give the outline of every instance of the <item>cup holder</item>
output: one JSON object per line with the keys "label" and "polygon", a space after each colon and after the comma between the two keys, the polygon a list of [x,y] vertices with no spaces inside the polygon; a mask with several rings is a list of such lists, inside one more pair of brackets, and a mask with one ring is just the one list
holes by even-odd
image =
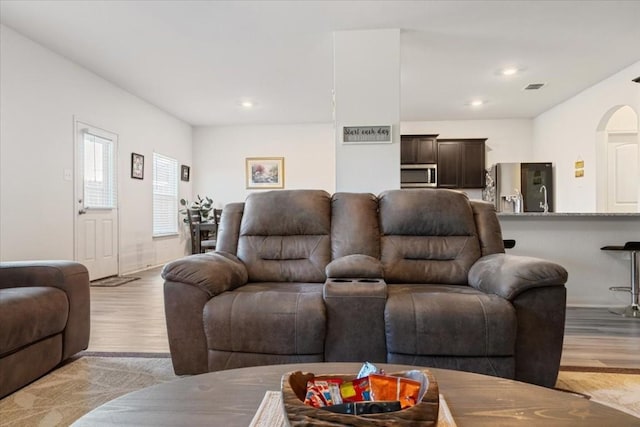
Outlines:
{"label": "cup holder", "polygon": [[326,281],[333,283],[384,283],[384,279],[380,278],[381,279],[371,278],[330,278]]}

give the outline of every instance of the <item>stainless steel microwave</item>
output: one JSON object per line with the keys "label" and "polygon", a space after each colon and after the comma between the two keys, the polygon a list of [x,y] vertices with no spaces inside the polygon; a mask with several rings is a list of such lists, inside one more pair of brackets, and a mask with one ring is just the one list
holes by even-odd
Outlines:
{"label": "stainless steel microwave", "polygon": [[437,187],[437,164],[403,164],[401,167],[401,188],[420,188]]}

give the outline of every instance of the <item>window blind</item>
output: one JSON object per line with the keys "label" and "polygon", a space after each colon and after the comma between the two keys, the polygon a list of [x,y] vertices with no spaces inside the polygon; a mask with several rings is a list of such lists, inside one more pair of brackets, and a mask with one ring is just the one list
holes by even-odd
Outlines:
{"label": "window blind", "polygon": [[83,135],[84,187],[84,207],[90,209],[111,209],[115,208],[117,187],[116,183],[115,162],[115,148],[112,140],[92,134],[86,130]]}
{"label": "window blind", "polygon": [[178,233],[178,165],[176,160],[158,153],[153,153],[153,236],[160,236]]}

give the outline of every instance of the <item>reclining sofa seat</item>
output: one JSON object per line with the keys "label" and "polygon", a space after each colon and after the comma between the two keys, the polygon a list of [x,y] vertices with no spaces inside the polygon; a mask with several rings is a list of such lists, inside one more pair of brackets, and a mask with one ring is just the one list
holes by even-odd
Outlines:
{"label": "reclining sofa seat", "polygon": [[47,373],[75,354],[88,347],[90,331],[90,296],[88,271],[83,265],[70,261],[15,261],[0,263],[0,399],[26,385]]}
{"label": "reclining sofa seat", "polygon": [[[499,223],[492,205],[468,200],[464,194],[447,190],[391,190],[376,197],[370,194],[337,193],[332,196],[317,190],[294,190],[251,194],[245,202],[224,206],[217,253],[191,256],[164,266],[165,301],[172,360],[177,374],[197,373],[250,365],[297,362],[370,360],[458,369],[553,386],[559,366],[564,327],[566,271],[558,265],[538,259],[505,255]],[[340,280],[348,277],[368,280]]]}
{"label": "reclining sofa seat", "polygon": [[[165,307],[172,359],[177,374],[192,374],[248,366],[323,361],[326,318],[322,292],[325,275],[324,270],[330,259],[330,237],[331,199],[328,193],[318,190],[254,193],[243,203],[225,205],[218,234],[217,251],[213,254],[196,255],[168,264],[163,271],[165,282]],[[184,283],[193,284],[197,287],[188,289],[186,301]]]}
{"label": "reclining sofa seat", "polygon": [[410,192],[389,192],[380,197],[381,258],[388,287],[388,300],[385,310],[388,362],[430,366],[484,373],[507,378],[515,378],[515,349],[517,322],[515,309],[509,301],[495,294],[488,294],[469,286],[468,271],[483,254],[478,227],[485,226],[485,255],[503,252],[501,234],[498,224],[492,224],[478,205],[474,216],[474,205],[464,197],[446,192],[432,192],[425,194]]}

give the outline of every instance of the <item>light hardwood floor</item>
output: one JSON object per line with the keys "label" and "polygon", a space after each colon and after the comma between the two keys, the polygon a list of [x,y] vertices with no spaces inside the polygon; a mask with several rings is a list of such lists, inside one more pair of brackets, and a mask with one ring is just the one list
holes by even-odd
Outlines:
{"label": "light hardwood floor", "polygon": [[160,276],[160,267],[145,271],[132,274],[140,279],[115,287],[91,287],[91,331],[88,351],[121,352],[132,352],[167,353],[169,350],[164,311],[163,280]]}
{"label": "light hardwood floor", "polygon": [[[135,274],[142,279],[114,288],[98,287],[91,287],[91,335],[88,351],[169,353],[164,313],[163,290],[163,282],[160,276],[160,267]],[[567,318],[562,362],[563,366],[580,366],[640,368],[640,319],[628,319],[611,314],[604,308],[570,308],[567,312]]]}

